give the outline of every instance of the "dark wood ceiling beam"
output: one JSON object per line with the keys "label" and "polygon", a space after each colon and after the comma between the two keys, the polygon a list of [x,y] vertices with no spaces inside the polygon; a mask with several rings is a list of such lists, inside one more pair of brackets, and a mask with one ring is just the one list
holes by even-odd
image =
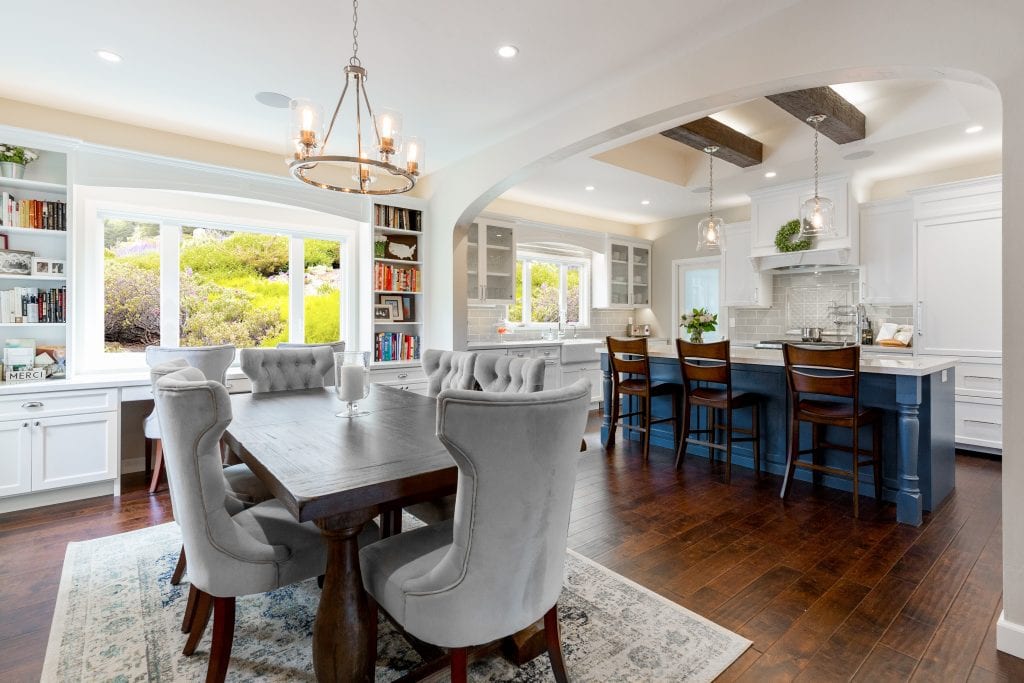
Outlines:
{"label": "dark wood ceiling beam", "polygon": [[820,125],[819,132],[839,144],[843,144],[864,139],[866,134],[866,117],[861,111],[831,88],[826,86],[766,96],[769,100],[805,123],[808,117],[818,114],[823,114],[827,117]]}
{"label": "dark wood ceiling beam", "polygon": [[763,158],[763,144],[757,140],[749,137],[724,124],[709,117],[706,117],[662,132],[662,135],[701,151],[708,146],[719,146],[716,157],[740,167],[750,167],[761,163]]}

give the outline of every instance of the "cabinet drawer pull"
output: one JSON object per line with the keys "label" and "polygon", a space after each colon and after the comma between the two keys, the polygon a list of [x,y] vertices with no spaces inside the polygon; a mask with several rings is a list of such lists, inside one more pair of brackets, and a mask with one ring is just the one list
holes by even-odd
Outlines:
{"label": "cabinet drawer pull", "polygon": [[399,379],[404,379],[408,377],[408,373],[401,373],[397,375],[398,380]]}
{"label": "cabinet drawer pull", "polygon": [[37,421],[34,424],[35,427],[37,427],[41,426],[41,422]]}
{"label": "cabinet drawer pull", "polygon": [[28,422],[24,422],[26,423],[23,423],[23,428],[25,428],[29,427],[29,423]]}
{"label": "cabinet drawer pull", "polygon": [[21,404],[21,407],[26,409],[31,408],[39,408],[44,407],[44,403],[39,401],[32,401]]}

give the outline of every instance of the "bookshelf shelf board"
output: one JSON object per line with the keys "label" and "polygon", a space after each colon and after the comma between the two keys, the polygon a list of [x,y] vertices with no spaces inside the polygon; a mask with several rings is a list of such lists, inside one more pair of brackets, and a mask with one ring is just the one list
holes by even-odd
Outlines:
{"label": "bookshelf shelf board", "polygon": [[373,324],[380,326],[399,325],[411,326],[412,325],[421,325],[423,322],[415,321],[377,321]]}
{"label": "bookshelf shelf board", "polygon": [[23,235],[27,236],[29,235],[55,238],[62,239],[66,239],[68,232],[65,230],[49,230],[8,226],[0,226],[0,233],[5,234],[18,236]]}
{"label": "bookshelf shelf board", "polygon": [[488,271],[488,277],[512,277],[513,275],[512,273],[496,272],[492,272]]}
{"label": "bookshelf shelf board", "polygon": [[419,366],[422,362],[418,359],[412,359],[408,360],[371,361],[371,368],[378,367],[410,367]]}
{"label": "bookshelf shelf board", "polygon": [[420,295],[422,292],[415,291],[393,290],[374,290],[374,293],[379,294],[403,294]]}
{"label": "bookshelf shelf board", "polygon": [[19,328],[24,327],[47,328],[65,327],[67,323],[0,323],[0,328]]}
{"label": "bookshelf shelf board", "polygon": [[380,234],[401,235],[423,235],[422,231],[408,230],[403,229],[389,228],[381,226],[374,226],[374,231]]}
{"label": "bookshelf shelf board", "polygon": [[29,275],[7,274],[0,274],[0,280],[20,280],[64,282],[67,278],[64,276],[40,275]]}
{"label": "bookshelf shelf board", "polygon": [[4,188],[27,191],[60,194],[66,194],[67,190],[67,186],[63,184],[24,179],[4,178],[0,178],[0,188]]}
{"label": "bookshelf shelf board", "polygon": [[487,248],[488,251],[511,251],[513,247],[498,245],[488,245]]}
{"label": "bookshelf shelf board", "polygon": [[379,258],[374,258],[375,262],[381,263],[406,265],[413,266],[417,266],[422,265],[422,261],[414,261],[397,259]]}

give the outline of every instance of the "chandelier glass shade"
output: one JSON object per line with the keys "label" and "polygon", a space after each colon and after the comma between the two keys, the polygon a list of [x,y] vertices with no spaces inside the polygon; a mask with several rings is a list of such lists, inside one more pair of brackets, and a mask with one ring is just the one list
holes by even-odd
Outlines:
{"label": "chandelier glass shade", "polygon": [[[324,109],[307,98],[297,98],[290,101],[291,121],[288,142],[288,167],[293,177],[321,189],[367,195],[382,195],[402,193],[412,189],[424,166],[424,144],[417,138],[402,139],[402,114],[391,109],[373,110],[366,89],[367,73],[358,56],[358,0],[353,0],[353,54],[344,69],[345,84],[329,119],[324,117]],[[353,117],[345,122],[346,107]]]}
{"label": "chandelier glass shade", "polygon": [[713,212],[713,164],[714,154],[719,150],[719,146],[709,146],[704,148],[704,152],[708,154],[709,164],[709,214],[698,223],[698,239],[697,252],[714,253],[720,252],[723,233],[724,223],[721,218],[716,217]]}
{"label": "chandelier glass shade", "polygon": [[803,202],[800,212],[800,238],[827,236],[835,235],[834,218],[834,203],[830,198],[819,196],[819,158],[818,151],[819,125],[827,116],[820,114],[808,117],[807,122],[814,124],[814,196]]}

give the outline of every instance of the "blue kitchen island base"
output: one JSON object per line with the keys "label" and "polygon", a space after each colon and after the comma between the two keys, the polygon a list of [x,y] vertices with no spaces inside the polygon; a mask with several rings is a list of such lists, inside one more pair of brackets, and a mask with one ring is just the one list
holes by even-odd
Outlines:
{"label": "blue kitchen island base", "polygon": [[[954,383],[955,362],[945,359],[932,361],[922,358],[902,361],[862,361],[860,393],[862,405],[882,410],[883,499],[897,503],[897,521],[920,526],[924,512],[936,509],[953,490],[955,483],[954,428]],[[785,472],[788,424],[788,400],[784,368],[781,364],[781,351],[750,352],[733,353],[732,376],[734,390],[756,393],[763,398],[761,421],[762,441],[761,459],[764,470],[782,476]],[[653,380],[682,382],[678,361],[673,352],[651,352],[650,361]],[[601,439],[607,445],[610,421],[611,376],[607,353],[603,353],[604,393]],[[653,426],[651,444],[674,449],[675,441],[671,421]],[[733,444],[733,464],[753,468],[751,443]],[[825,451],[823,463],[850,470],[851,453]],[[852,492],[852,481],[839,477],[818,474],[823,485]],[[850,430],[827,427],[827,441],[843,445],[850,445]],[[653,400],[652,411],[657,418],[671,416],[671,401],[665,396]],[[862,495],[874,495],[870,467],[860,473]],[[750,427],[750,410],[736,411],[733,423],[739,427]],[[707,449],[690,445],[685,457],[708,457]],[[808,424],[801,425],[801,447],[809,447],[811,430]],[[797,468],[796,479],[811,481],[815,473]],[[639,439],[642,433],[619,429],[617,437]],[[863,428],[862,443],[869,437],[870,428]],[[626,396],[622,412],[632,412]],[[695,410],[692,420],[704,419]]]}

